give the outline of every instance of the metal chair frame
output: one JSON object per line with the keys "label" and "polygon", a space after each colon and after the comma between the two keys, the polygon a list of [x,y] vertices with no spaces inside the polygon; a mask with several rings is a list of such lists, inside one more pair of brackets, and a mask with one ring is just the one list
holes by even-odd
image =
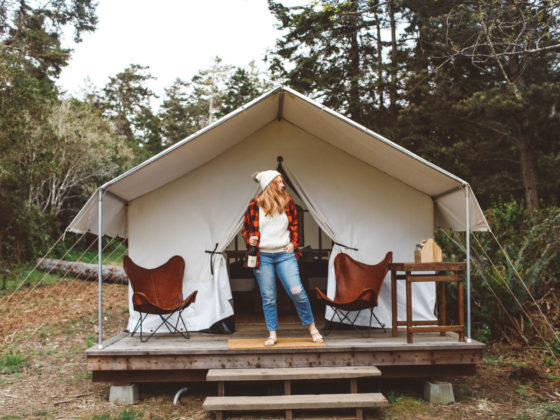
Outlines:
{"label": "metal chair frame", "polygon": [[[385,328],[385,324],[381,323],[381,322],[375,314],[374,311],[375,307],[366,308],[362,310],[369,309],[370,313],[369,323],[367,327],[367,335],[362,334],[363,329],[360,329],[355,323],[361,311],[361,310],[344,310],[333,306],[329,306],[333,309],[333,315],[330,320],[326,322],[323,328],[323,335],[327,337],[334,328],[334,318],[338,315],[339,323],[344,323],[345,319],[350,323],[345,325],[351,325],[356,331],[360,332],[360,335],[364,338],[369,338],[371,331],[373,328],[371,324],[373,317],[377,321],[385,333],[387,335],[387,331]],[[357,312],[353,319],[350,319],[351,312]]]}
{"label": "metal chair frame", "polygon": [[[138,311],[140,317],[134,329],[131,334],[131,338],[137,331],[140,327],[140,342],[146,342],[158,331],[161,326],[166,325],[172,335],[178,333],[186,339],[190,339],[190,334],[183,319],[181,315],[185,307],[173,313],[171,313],[166,316],[163,314],[158,314],[162,321],[151,333],[146,339],[143,339],[143,323],[149,314]],[[170,317],[176,313],[178,313],[177,321],[174,326],[169,320]],[[178,329],[180,320],[185,330],[184,332]]]}

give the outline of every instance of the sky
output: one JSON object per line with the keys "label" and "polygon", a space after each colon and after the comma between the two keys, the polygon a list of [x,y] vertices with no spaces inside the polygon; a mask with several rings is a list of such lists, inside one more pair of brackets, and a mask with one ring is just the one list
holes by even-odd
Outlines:
{"label": "sky", "polygon": [[[131,64],[147,65],[151,74],[158,79],[149,85],[160,97],[164,94],[164,88],[170,86],[177,77],[189,81],[199,70],[208,68],[216,55],[223,59],[223,64],[245,66],[253,59],[263,71],[266,66],[261,62],[267,50],[274,47],[275,40],[282,35],[274,26],[278,23],[268,9],[266,0],[99,0],[97,9],[98,23],[96,32],[84,35],[82,43],[65,42],[74,50],[69,65],[63,70],[58,85],[69,94],[79,96],[88,79],[98,88],[102,88],[111,77],[122,71]],[[301,0],[285,0],[283,4],[289,6],[310,2]]]}

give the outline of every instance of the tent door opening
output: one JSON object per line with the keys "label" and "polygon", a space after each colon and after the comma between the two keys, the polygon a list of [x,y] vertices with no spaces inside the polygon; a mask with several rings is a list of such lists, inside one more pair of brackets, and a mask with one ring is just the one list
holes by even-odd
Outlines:
{"label": "tent door opening", "polygon": [[[320,228],[303,203],[289,186],[287,190],[297,205],[300,230],[300,248],[302,255],[298,262],[302,284],[308,295],[316,320],[322,319],[324,312],[324,305],[317,302],[314,290],[316,286],[326,292],[329,256],[334,243]],[[251,269],[243,267],[246,250],[245,242],[240,231],[226,249],[228,271],[233,299],[234,315],[236,323],[243,322],[264,321],[259,287]],[[280,321],[289,322],[298,320],[294,305],[278,280],[277,281],[277,302]]]}

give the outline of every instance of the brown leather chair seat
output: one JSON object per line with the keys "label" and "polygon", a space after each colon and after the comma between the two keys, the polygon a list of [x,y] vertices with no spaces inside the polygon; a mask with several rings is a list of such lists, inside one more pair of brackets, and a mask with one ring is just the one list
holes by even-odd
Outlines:
{"label": "brown leather chair seat", "polygon": [[[341,253],[336,256],[334,262],[336,281],[336,291],[334,299],[330,299],[319,288],[315,288],[318,299],[332,308],[334,313],[325,330],[326,336],[332,328],[334,322],[343,322],[347,321],[354,326],[360,310],[370,309],[370,317],[369,328],[374,317],[385,331],[384,325],[378,319],[373,311],[378,304],[378,297],[390,263],[392,263],[392,254],[390,250],[379,264],[370,265],[354,260],[348,254]],[[350,312],[358,311],[352,320]],[[335,321],[334,316],[338,317],[338,321]]]}
{"label": "brown leather chair seat", "polygon": [[[171,333],[178,333],[186,338],[190,338],[186,325],[182,317],[182,312],[196,300],[197,291],[192,292],[187,298],[183,298],[182,289],[185,264],[184,259],[180,256],[173,256],[164,264],[151,270],[135,264],[130,257],[126,256],[123,259],[123,267],[130,281],[133,291],[132,301],[134,309],[140,313],[140,319],[131,334],[132,337],[139,328],[142,343],[146,341],[156,333],[161,326],[165,325]],[[149,313],[159,315],[161,322],[144,341],[142,325]],[[178,313],[176,323],[172,324],[169,319],[176,312]],[[184,332],[178,326],[181,321]]]}

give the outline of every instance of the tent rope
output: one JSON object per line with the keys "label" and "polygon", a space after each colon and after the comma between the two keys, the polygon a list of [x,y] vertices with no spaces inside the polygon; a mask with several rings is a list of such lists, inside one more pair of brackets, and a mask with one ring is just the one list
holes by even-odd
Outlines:
{"label": "tent rope", "polygon": [[[473,264],[481,276],[491,293],[495,298],[501,307],[504,312],[507,316],[516,330],[518,330],[516,322],[513,317],[506,308],[504,303],[499,297],[489,282],[482,268],[482,263],[479,262],[479,258],[475,255],[471,254]],[[464,245],[459,241],[452,237],[443,229],[444,234],[454,243],[455,243],[460,250],[465,251]],[[519,330],[518,333],[523,340],[528,344],[528,340],[525,338]]]}
{"label": "tent rope", "polygon": [[[521,303],[518,299],[516,294],[512,291],[504,277],[502,277],[493,261],[486,252],[476,237],[475,238],[478,245],[481,249],[490,263],[491,263],[492,267],[498,275],[507,289],[513,297],[519,306],[521,310],[537,334],[541,339],[550,352],[556,359],[558,362],[558,358],[554,353],[554,352],[547,341],[542,335],[540,331],[534,323],[532,319]],[[540,310],[540,314],[544,320],[547,325],[551,330],[554,337],[556,334],[556,332],[548,320],[544,313]],[[523,280],[513,265],[512,267],[516,274],[520,282],[524,285],[526,290],[528,294],[532,297],[532,295],[524,283]],[[500,247],[505,256],[506,255],[504,250]],[[494,235],[494,238],[497,242],[497,239]],[[536,305],[536,303],[533,297],[533,301]]]}
{"label": "tent rope", "polygon": [[[506,280],[502,277],[493,261],[486,252],[474,234],[472,235],[494,270],[498,275],[498,277],[502,282],[504,286],[518,304],[521,310],[532,326],[534,330],[542,341],[553,357],[558,361],[560,360],[555,354],[552,348],[540,332],[523,306],[509,286]],[[466,251],[465,246],[461,243],[453,239],[444,231],[445,234],[464,252]],[[513,325],[517,328],[516,323],[505,308],[502,302],[501,305]],[[500,300],[490,286],[488,281],[483,274],[483,278],[495,297],[500,303]],[[541,314],[549,326],[550,325],[545,315],[541,311]],[[513,267],[517,274],[520,281],[523,283],[522,279],[517,272],[517,270]],[[500,247],[505,256],[505,251]],[[552,328],[553,335],[556,331]],[[495,241],[499,243],[493,234]],[[531,293],[527,290],[529,294]]]}
{"label": "tent rope", "polygon": [[[22,298],[22,300],[17,304],[11,308],[9,312],[11,312],[17,307],[18,307],[21,302],[35,290],[52,271],[55,267],[53,266],[42,276],[40,280],[33,285]],[[62,259],[72,250],[83,237],[85,234],[84,232],[72,245],[63,255],[61,258]],[[44,259],[44,257],[43,256],[40,260]]]}
{"label": "tent rope", "polygon": [[[57,240],[49,249],[45,255],[37,261],[36,265],[33,268],[24,278],[20,283],[8,297],[0,308],[2,311],[10,301],[15,294],[25,283],[32,273],[36,271],[37,268],[41,262],[46,256],[50,254],[55,247],[64,237],[66,233],[63,233]],[[85,233],[73,244],[71,250],[75,244],[85,235]]]}
{"label": "tent rope", "polygon": [[[63,277],[59,279],[55,287],[54,287],[42,298],[40,302],[44,301],[52,294],[55,289],[58,290],[59,286],[62,285],[66,288],[75,281],[78,280],[78,277],[70,277],[68,282],[63,281],[69,278],[67,276],[71,269],[68,269],[65,273]],[[94,240],[90,245],[78,259],[80,259],[95,242]],[[115,238],[111,238],[113,239],[107,243],[103,249],[104,250],[112,243]],[[116,247],[110,254],[105,257],[105,260],[112,256],[116,250]],[[88,280],[93,275],[89,274],[84,280]],[[97,257],[93,257],[88,263],[92,263]],[[121,257],[127,251],[126,249],[121,253]]]}
{"label": "tent rope", "polygon": [[513,270],[530,297],[548,326],[554,335],[557,333],[556,331],[536,301],[536,300],[521,277],[519,273],[515,268],[509,256],[503,248],[497,239],[493,232],[491,232],[495,240],[503,254]]}

